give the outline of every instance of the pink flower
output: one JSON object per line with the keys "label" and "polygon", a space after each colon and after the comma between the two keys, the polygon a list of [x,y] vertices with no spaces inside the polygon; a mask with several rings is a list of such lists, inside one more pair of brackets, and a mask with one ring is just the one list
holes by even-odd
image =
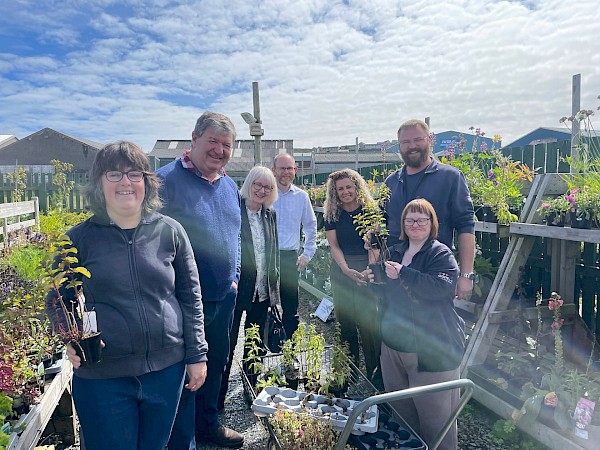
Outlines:
{"label": "pink flower", "polygon": [[555,335],[557,331],[561,328],[564,322],[564,319],[560,319],[557,321],[553,321],[552,325],[551,323],[552,334]]}

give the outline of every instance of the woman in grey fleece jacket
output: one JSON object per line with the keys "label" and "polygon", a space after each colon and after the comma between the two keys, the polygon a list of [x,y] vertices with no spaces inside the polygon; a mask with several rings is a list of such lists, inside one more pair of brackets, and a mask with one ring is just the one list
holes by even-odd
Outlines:
{"label": "woman in grey fleece jacket", "polygon": [[[68,344],[67,356],[74,366],[73,395],[80,421],[82,434],[87,449],[150,449],[163,450],[167,443],[183,384],[186,368],[190,381],[184,386],[194,392],[202,385],[206,375],[207,345],[204,335],[203,314],[198,272],[189,240],[183,228],[177,221],[156,212],[160,205],[158,194],[159,180],[151,171],[147,157],[137,145],[123,141],[107,145],[98,152],[90,172],[90,182],[86,193],[93,216],[66,232],[77,251],[78,264],[91,272],[91,278],[82,278],[86,309],[93,312],[102,338],[103,354],[100,362],[82,367],[72,345]],[[55,330],[65,329],[65,319],[60,304],[59,292],[49,291],[46,302],[47,311]],[[59,291],[68,308],[75,300],[75,292],[63,285]]]}

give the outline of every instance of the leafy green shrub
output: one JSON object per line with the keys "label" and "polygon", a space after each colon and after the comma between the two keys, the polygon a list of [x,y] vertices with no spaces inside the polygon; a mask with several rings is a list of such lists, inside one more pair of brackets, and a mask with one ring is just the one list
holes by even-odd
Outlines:
{"label": "leafy green shrub", "polygon": [[492,430],[488,435],[489,439],[494,443],[499,445],[508,450],[542,450],[546,447],[536,441],[517,429],[516,425],[510,420],[497,420],[494,424]]}
{"label": "leafy green shrub", "polygon": [[53,209],[47,212],[46,214],[40,215],[40,230],[42,233],[55,232],[63,233],[75,225],[82,222],[92,215],[89,213],[84,213],[68,212],[63,210]]}
{"label": "leafy green shrub", "polygon": [[46,254],[46,250],[34,245],[29,245],[17,248],[10,252],[6,259],[9,266],[13,268],[18,275],[25,280],[30,281],[34,281],[38,278],[39,272],[39,265]]}

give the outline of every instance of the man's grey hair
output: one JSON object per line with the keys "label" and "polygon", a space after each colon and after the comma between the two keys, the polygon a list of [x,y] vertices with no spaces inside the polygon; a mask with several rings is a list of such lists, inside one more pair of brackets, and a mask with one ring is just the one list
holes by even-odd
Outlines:
{"label": "man's grey hair", "polygon": [[194,129],[194,133],[198,138],[209,128],[223,134],[229,134],[234,142],[236,138],[236,133],[235,126],[227,116],[216,112],[206,111],[198,118]]}

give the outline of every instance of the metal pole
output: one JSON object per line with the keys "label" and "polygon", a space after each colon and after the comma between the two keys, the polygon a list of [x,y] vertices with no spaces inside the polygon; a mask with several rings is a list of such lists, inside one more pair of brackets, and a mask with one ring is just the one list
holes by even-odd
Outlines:
{"label": "metal pole", "polygon": [[428,449],[434,450],[438,447],[444,437],[470,398],[474,388],[474,383],[468,379],[459,379],[435,384],[416,387],[376,395],[369,397],[355,405],[347,420],[334,449],[335,450],[343,450],[355,423],[359,416],[366,411],[373,405],[411,398],[418,396],[454,389],[465,389],[461,397],[458,404]]}
{"label": "metal pole", "polygon": [[316,170],[315,163],[316,165],[315,153],[315,149],[313,148],[311,152],[311,159],[312,179],[312,186],[315,187],[316,185]]}
{"label": "metal pole", "polygon": [[[258,82],[252,82],[253,94],[253,100],[254,116],[256,123],[261,124],[260,112],[259,93],[259,87]],[[254,155],[254,159],[255,165],[262,165],[261,139],[260,135],[254,136],[255,142]]]}
{"label": "metal pole", "polygon": [[359,144],[358,137],[356,137],[355,144],[355,171],[357,171],[358,173],[359,167]]}
{"label": "metal pole", "polygon": [[571,173],[573,173],[573,164],[576,164],[581,156],[579,155],[580,135],[580,123],[576,116],[580,110],[581,77],[581,74],[577,74],[572,77],[572,114],[574,117],[572,124],[571,151],[571,155],[573,163],[571,166]]}

